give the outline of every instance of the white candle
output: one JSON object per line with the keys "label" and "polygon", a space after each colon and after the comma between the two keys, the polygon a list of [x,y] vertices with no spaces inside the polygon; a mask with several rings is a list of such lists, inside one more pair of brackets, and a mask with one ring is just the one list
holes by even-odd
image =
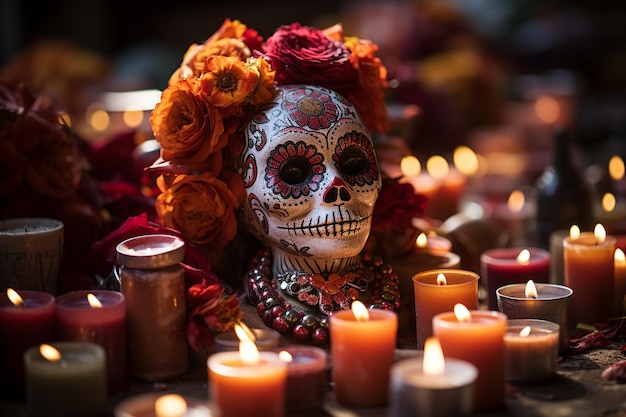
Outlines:
{"label": "white candle", "polygon": [[529,319],[518,319],[516,320],[508,320],[507,329],[504,336],[505,350],[505,379],[514,382],[523,382],[544,380],[554,377],[557,368],[558,354],[559,325],[545,320]]}

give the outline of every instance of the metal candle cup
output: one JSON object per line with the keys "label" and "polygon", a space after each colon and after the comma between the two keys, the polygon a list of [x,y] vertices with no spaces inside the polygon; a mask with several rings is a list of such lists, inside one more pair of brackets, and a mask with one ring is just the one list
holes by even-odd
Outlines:
{"label": "metal candle cup", "polygon": [[473,409],[474,393],[474,385],[478,372],[475,366],[465,361],[445,358],[445,373],[441,375],[426,375],[423,371],[423,353],[413,357],[396,362],[392,367],[390,373],[390,417],[430,417],[463,416],[470,415]]}
{"label": "metal candle cup", "polygon": [[560,352],[566,351],[569,345],[569,307],[571,298],[573,291],[569,287],[556,284],[540,283],[535,284],[537,291],[537,298],[525,296],[526,283],[522,284],[511,284],[498,288],[496,292],[499,311],[503,312],[509,319],[541,319],[556,323],[560,326],[559,347]]}

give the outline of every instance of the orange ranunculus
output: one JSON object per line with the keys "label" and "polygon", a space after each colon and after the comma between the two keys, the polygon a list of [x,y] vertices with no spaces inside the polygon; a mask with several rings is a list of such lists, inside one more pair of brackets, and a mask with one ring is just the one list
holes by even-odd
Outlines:
{"label": "orange ranunculus", "polygon": [[194,163],[203,162],[213,154],[221,150],[227,143],[229,133],[225,129],[220,110],[210,105],[202,98],[193,93],[192,80],[181,80],[165,89],[162,94],[161,101],[155,106],[150,119],[155,136],[161,147],[161,157],[165,160],[177,160],[184,163]]}
{"label": "orange ranunculus", "polygon": [[237,230],[237,223],[235,212],[239,201],[225,183],[209,174],[205,173],[198,175],[179,175],[167,186],[162,177],[157,180],[157,184],[162,192],[157,198],[155,206],[158,215],[163,225],[180,231],[189,241],[201,245],[206,245],[209,249],[219,250],[228,242],[234,238]]}
{"label": "orange ranunculus", "polygon": [[207,99],[211,105],[221,108],[230,108],[241,103],[253,92],[257,85],[258,73],[255,69],[249,67],[237,57],[211,56],[206,60],[206,71],[200,79],[199,90]]}
{"label": "orange ranunculus", "polygon": [[275,73],[270,64],[266,59],[260,57],[258,58],[250,58],[247,63],[248,66],[254,68],[258,73],[258,82],[256,88],[250,97],[250,103],[253,105],[271,101],[277,95],[277,91],[275,87]]}
{"label": "orange ranunculus", "polygon": [[227,38],[234,38],[239,39],[243,38],[244,34],[248,28],[245,24],[238,20],[233,20],[226,18],[218,30],[212,35],[207,39],[207,43]]}

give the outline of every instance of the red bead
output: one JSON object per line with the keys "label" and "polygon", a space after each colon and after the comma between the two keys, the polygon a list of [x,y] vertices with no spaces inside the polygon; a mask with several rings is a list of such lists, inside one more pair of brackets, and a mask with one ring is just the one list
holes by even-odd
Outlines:
{"label": "red bead", "polygon": [[309,329],[304,326],[300,324],[299,324],[294,327],[293,334],[294,338],[298,341],[303,342],[307,342],[310,338],[311,333]]}
{"label": "red bead", "polygon": [[324,346],[328,344],[329,342],[329,335],[327,329],[323,328],[318,328],[314,330],[312,337],[312,341],[315,345],[320,346]]}
{"label": "red bead", "polygon": [[281,316],[279,317],[275,317],[273,321],[272,322],[272,327],[277,331],[282,334],[283,334],[289,331],[290,327],[289,323]]}

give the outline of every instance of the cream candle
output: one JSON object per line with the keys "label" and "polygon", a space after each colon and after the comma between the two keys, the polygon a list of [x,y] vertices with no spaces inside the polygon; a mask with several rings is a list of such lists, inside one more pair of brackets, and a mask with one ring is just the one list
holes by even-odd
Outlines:
{"label": "cream candle", "polygon": [[550,268],[550,278],[549,282],[561,285],[564,285],[564,257],[563,242],[565,238],[569,236],[576,239],[580,234],[580,228],[576,225],[572,225],[569,230],[559,230],[555,231],[550,234],[550,248],[549,248],[551,257]]}
{"label": "cream candle", "polygon": [[569,346],[569,319],[570,301],[573,291],[566,286],[546,283],[535,283],[531,280],[524,284],[512,284],[501,287],[497,290],[498,308],[510,319],[540,319],[550,321],[558,324],[560,328],[559,335],[559,352],[565,352]]}
{"label": "cream candle", "polygon": [[14,397],[23,397],[24,383],[24,373],[23,356],[25,351],[30,347],[53,341],[55,329],[54,325],[55,309],[54,296],[46,292],[34,291],[18,291],[10,288],[0,294],[0,342],[0,383],[0,388]]}
{"label": "cream candle", "polygon": [[481,273],[481,277],[485,280],[484,284],[487,291],[488,308],[491,310],[498,310],[497,304],[496,289],[504,285],[523,282],[524,283],[531,279],[537,282],[548,282],[550,271],[550,253],[546,250],[539,248],[531,248],[500,248],[490,249],[483,252],[480,257]]}
{"label": "cream candle", "polygon": [[277,350],[279,354],[280,359],[287,363],[286,404],[286,411],[288,414],[295,413],[306,413],[319,412],[323,409],[327,386],[328,356],[326,352],[320,348],[309,346],[287,346]]}
{"label": "cream candle", "polygon": [[456,359],[444,358],[441,346],[436,338],[430,338],[426,340],[423,354],[396,362],[391,368],[390,395],[390,417],[430,417],[463,416],[470,415],[473,409],[474,393],[474,383],[478,374],[476,367],[468,362]]}
{"label": "cream candle", "polygon": [[452,312],[440,313],[433,318],[433,333],[440,341],[445,357],[460,359],[472,363],[478,370],[478,375],[475,385],[475,397],[474,404],[475,410],[484,410],[497,408],[503,404],[504,396],[504,343],[503,339],[506,328],[507,316],[500,312],[477,310],[469,311],[463,304],[457,304]]}
{"label": "cream candle", "polygon": [[432,269],[415,274],[413,278],[417,349],[423,349],[425,340],[432,335],[432,319],[437,314],[452,310],[455,304],[460,303],[473,310],[478,310],[478,286],[479,276],[475,272],[458,269]]}
{"label": "cream candle", "polygon": [[56,297],[56,318],[57,340],[91,341],[102,346],[106,353],[107,379],[110,391],[124,387],[126,380],[126,329],[125,325],[126,313],[126,302],[123,294],[115,291],[97,290],[77,290]]}
{"label": "cream candle", "polygon": [[330,318],[331,355],[333,364],[331,373],[334,384],[334,393],[337,401],[342,404],[360,406],[367,406],[384,405],[388,402],[389,372],[394,360],[397,334],[397,315],[393,311],[378,309],[367,309],[360,301],[354,301],[350,310],[344,310],[334,311]]}
{"label": "cream candle", "polygon": [[602,225],[597,224],[593,232],[582,232],[578,238],[567,237],[564,241],[564,269],[565,285],[573,290],[571,305],[571,326],[575,326],[579,323],[584,323],[592,325],[598,322],[603,322],[614,315],[613,303],[614,297],[614,255],[616,239],[607,235]]}
{"label": "cream candle", "polygon": [[105,415],[107,402],[107,390],[105,360],[105,351],[101,346],[90,342],[56,342],[52,345],[42,345],[29,348],[24,355],[26,386],[26,399],[29,416],[36,417],[79,417]]}
{"label": "cream candle", "polygon": [[186,297],[184,271],[180,265],[184,255],[184,242],[175,236],[165,235],[146,235],[130,238],[120,243],[116,248],[118,261],[121,266],[119,270],[121,290],[126,299],[127,312],[126,317],[128,374],[139,379],[152,381],[181,375],[188,370],[188,344],[185,336],[186,314]]}
{"label": "cream candle", "polygon": [[523,382],[540,381],[552,378],[556,375],[558,356],[559,325],[549,321],[533,319],[516,319],[508,320],[506,332],[504,336],[505,354],[505,380],[513,382]]}
{"label": "cream candle", "polygon": [[114,417],[210,417],[215,415],[212,411],[207,401],[192,397],[179,395],[174,393],[145,393],[128,398],[117,404],[114,409]]}
{"label": "cream candle", "polygon": [[268,417],[283,417],[285,413],[285,407],[287,372],[287,364],[279,358],[278,353],[265,351],[259,352],[252,341],[242,341],[240,351],[229,351],[213,353],[208,359],[209,397],[217,412],[222,417],[247,417],[251,416]]}

